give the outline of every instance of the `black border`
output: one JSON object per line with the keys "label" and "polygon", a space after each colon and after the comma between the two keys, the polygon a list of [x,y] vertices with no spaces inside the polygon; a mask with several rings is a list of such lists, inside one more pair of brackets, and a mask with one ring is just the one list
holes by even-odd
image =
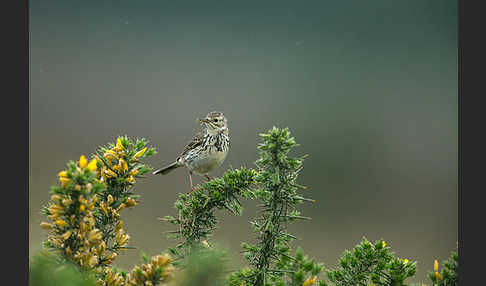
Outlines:
{"label": "black border", "polygon": [[1,161],[2,171],[1,175],[2,183],[1,189],[2,195],[1,200],[2,222],[1,227],[2,247],[5,267],[3,276],[5,280],[13,280],[13,283],[4,282],[0,284],[11,285],[28,285],[29,245],[29,115],[29,36],[29,19],[28,0],[3,1],[1,7],[2,21],[2,39],[1,43],[2,51],[2,66],[3,71],[1,83],[2,105],[1,119],[2,125],[2,151]]}
{"label": "black border", "polygon": [[458,73],[459,137],[459,190],[458,194],[459,208],[459,229],[458,233],[459,269],[459,285],[475,285],[474,281],[482,281],[484,263],[479,260],[484,238],[482,234],[484,223],[484,216],[483,209],[485,200],[478,196],[484,194],[484,186],[483,179],[486,141],[483,134],[485,118],[484,91],[484,74],[483,69],[485,61],[484,56],[485,46],[482,42],[484,35],[485,20],[484,13],[479,1],[472,1],[458,0]]}

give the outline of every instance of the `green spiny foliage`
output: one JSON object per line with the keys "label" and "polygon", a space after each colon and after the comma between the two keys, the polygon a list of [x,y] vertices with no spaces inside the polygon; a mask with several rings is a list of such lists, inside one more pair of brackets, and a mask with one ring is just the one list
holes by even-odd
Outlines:
{"label": "green spiny foliage", "polygon": [[301,247],[297,247],[293,259],[290,254],[290,247],[286,247],[280,250],[284,253],[282,253],[279,260],[276,264],[276,269],[283,270],[276,274],[275,285],[299,286],[303,285],[306,280],[309,285],[311,281],[315,281],[320,285],[322,281],[316,281],[318,275],[323,271],[323,264],[315,262],[315,259],[311,258],[307,255],[305,255]]}
{"label": "green spiny foliage", "polygon": [[360,244],[356,245],[352,251],[345,251],[339,261],[340,267],[335,270],[328,270],[327,275],[331,283],[322,285],[351,286],[368,286],[371,281],[374,285],[381,286],[385,286],[406,285],[403,280],[416,274],[416,262],[410,262],[406,259],[396,258],[389,248],[383,240],[379,240],[374,243],[369,242],[366,238],[363,238]]}
{"label": "green spiny foliage", "polygon": [[[294,257],[291,256],[289,247],[285,247],[285,249],[281,249],[280,259],[275,264],[275,270],[276,270],[267,283],[268,284],[279,286],[291,286],[312,285],[316,282],[320,285],[325,285],[323,281],[317,281],[317,277],[323,269],[323,264],[315,262],[315,260],[310,258],[303,251],[299,246],[297,249]],[[251,268],[244,268],[232,273],[227,279],[228,285],[241,285],[245,279],[251,276],[254,272]]]}
{"label": "green spiny foliage", "polygon": [[450,257],[442,262],[442,268],[439,272],[439,268],[437,260],[434,263],[434,271],[427,273],[434,286],[458,286],[458,253],[453,251],[450,255]]}
{"label": "green spiny foliage", "polygon": [[180,194],[180,199],[175,202],[175,207],[178,211],[178,217],[166,216],[160,220],[162,220],[178,226],[178,230],[170,232],[169,238],[174,239],[179,239],[182,241],[175,247],[169,250],[179,259],[184,257],[194,250],[205,246],[202,242],[207,243],[206,239],[210,238],[212,232],[217,224],[217,220],[215,212],[218,209],[224,209],[236,215],[240,215],[242,208],[238,197],[246,197],[251,195],[251,188],[255,181],[256,174],[255,170],[242,168],[240,169],[226,171],[222,178],[215,178],[201,185],[197,185],[195,191],[188,194]]}
{"label": "green spiny foliage", "polygon": [[[289,244],[295,237],[286,231],[286,223],[300,219],[305,219],[295,207],[306,200],[312,201],[299,195],[296,190],[304,188],[296,183],[297,176],[302,167],[304,157],[295,158],[287,155],[297,144],[287,128],[283,129],[273,127],[268,133],[260,135],[263,141],[258,147],[260,151],[260,157],[256,162],[258,169],[258,175],[256,179],[259,188],[253,191],[253,197],[262,202],[262,215],[251,223],[257,236],[257,241],[256,245],[242,244],[247,259],[252,267],[250,271],[243,273],[236,274],[244,282],[249,285],[262,286],[271,281],[281,281],[282,275],[286,270],[278,269],[274,267],[279,258],[283,256],[291,258],[288,254]],[[233,280],[233,285],[238,281]]]}

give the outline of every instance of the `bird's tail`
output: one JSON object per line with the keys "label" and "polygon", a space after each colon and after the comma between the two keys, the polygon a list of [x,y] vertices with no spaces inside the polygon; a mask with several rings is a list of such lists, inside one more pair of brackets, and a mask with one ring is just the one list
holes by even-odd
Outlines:
{"label": "bird's tail", "polygon": [[173,170],[177,168],[183,166],[177,161],[163,168],[157,170],[153,172],[154,176],[155,174],[159,174],[163,175],[167,174]]}

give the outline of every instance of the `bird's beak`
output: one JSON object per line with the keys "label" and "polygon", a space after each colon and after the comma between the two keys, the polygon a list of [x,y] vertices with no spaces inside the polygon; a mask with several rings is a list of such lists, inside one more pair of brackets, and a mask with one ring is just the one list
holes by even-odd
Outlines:
{"label": "bird's beak", "polygon": [[211,121],[209,119],[205,118],[201,119],[199,119],[199,120],[201,124],[204,123],[208,123]]}

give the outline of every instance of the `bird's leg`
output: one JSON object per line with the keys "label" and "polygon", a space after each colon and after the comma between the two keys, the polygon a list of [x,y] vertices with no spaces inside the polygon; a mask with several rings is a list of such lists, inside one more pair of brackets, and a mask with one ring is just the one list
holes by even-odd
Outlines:
{"label": "bird's leg", "polygon": [[194,191],[194,189],[192,179],[192,171],[189,171],[190,188],[190,192],[189,193],[193,191]]}
{"label": "bird's leg", "polygon": [[209,181],[213,178],[210,177],[206,174],[204,175],[207,180]]}

